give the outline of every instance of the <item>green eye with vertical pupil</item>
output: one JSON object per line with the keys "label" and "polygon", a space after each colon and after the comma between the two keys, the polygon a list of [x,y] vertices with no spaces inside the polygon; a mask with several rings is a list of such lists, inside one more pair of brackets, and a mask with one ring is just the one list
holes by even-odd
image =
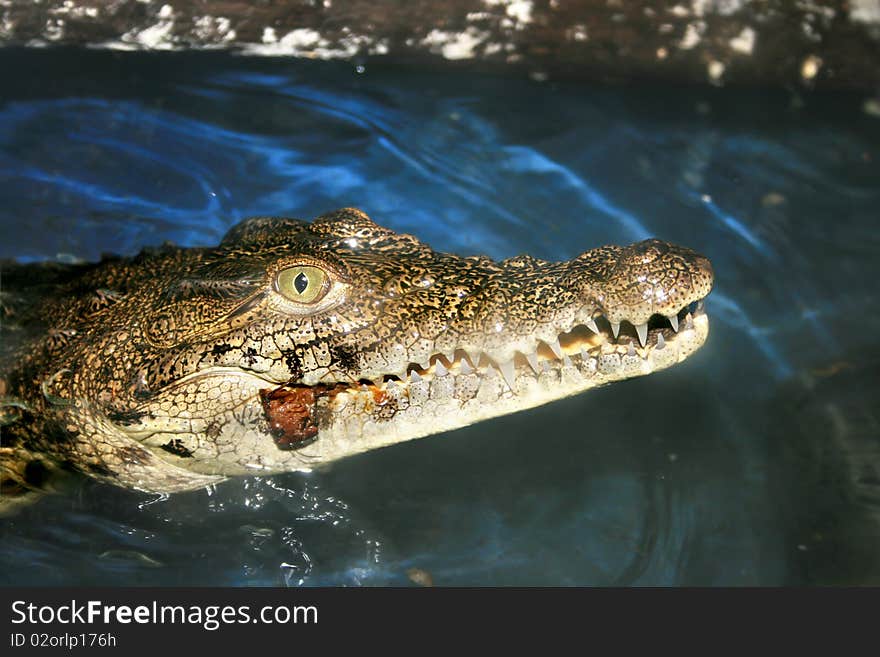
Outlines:
{"label": "green eye with vertical pupil", "polygon": [[326,272],[316,266],[300,265],[283,270],[277,275],[276,282],[278,291],[289,299],[301,303],[313,303],[321,299],[326,293],[329,288],[329,277]]}

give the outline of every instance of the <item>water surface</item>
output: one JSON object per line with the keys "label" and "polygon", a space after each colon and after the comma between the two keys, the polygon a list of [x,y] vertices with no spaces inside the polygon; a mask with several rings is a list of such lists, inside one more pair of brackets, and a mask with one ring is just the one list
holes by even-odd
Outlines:
{"label": "water surface", "polygon": [[880,316],[877,312],[880,121],[863,113],[860,96],[651,86],[611,88],[471,75],[427,75],[338,64],[244,59],[221,55],[150,55],[0,50],[0,259],[98,259],[103,252],[130,254],[168,240],[186,246],[215,244],[230,226],[249,215],[313,216],[342,206],[357,205],[386,227],[413,233],[439,250],[504,258],[525,252],[546,259],[568,259],[590,247],[656,236],[692,247],[713,260],[717,285],[708,302],[712,333],[704,349],[676,369],[615,385],[528,412],[352,458],[315,473],[236,479],[209,490],[163,498],[76,479],[57,494],[0,521],[0,584],[372,585],[409,583],[407,570],[419,567],[443,585],[724,585],[880,582],[880,399],[877,391]]}

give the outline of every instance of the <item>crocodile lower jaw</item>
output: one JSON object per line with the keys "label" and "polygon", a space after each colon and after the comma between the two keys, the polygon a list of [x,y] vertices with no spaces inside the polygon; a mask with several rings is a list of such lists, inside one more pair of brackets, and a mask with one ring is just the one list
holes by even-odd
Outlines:
{"label": "crocodile lower jaw", "polygon": [[463,427],[485,420],[540,406],[612,382],[656,372],[679,363],[701,347],[708,337],[709,321],[705,313],[697,313],[674,337],[664,338],[659,348],[656,341],[638,349],[629,344],[606,344],[571,355],[564,353],[562,359],[540,361],[539,372],[535,373],[529,365],[516,367],[512,377],[503,377],[494,366],[472,368],[444,367],[446,373],[437,373],[436,364],[421,374],[414,372],[406,380],[348,386],[323,400],[323,410],[317,414],[318,432],[316,438],[298,450],[302,459],[317,465],[345,456]]}
{"label": "crocodile lower jaw", "polygon": [[709,321],[701,305],[682,311],[677,332],[669,325],[650,326],[643,346],[638,338],[623,329],[616,338],[598,322],[598,334],[579,326],[559,336],[558,345],[542,345],[533,355],[519,355],[510,361],[511,367],[500,367],[484,354],[477,357],[461,352],[452,360],[436,356],[426,368],[412,367],[404,379],[392,376],[376,382],[329,383],[312,386],[297,384],[278,384],[248,371],[219,368],[205,370],[178,381],[176,386],[220,385],[227,390],[221,398],[239,431],[226,442],[248,441],[255,458],[226,461],[199,459],[198,446],[210,444],[211,409],[199,416],[156,413],[125,429],[129,436],[152,448],[155,454],[164,460],[180,462],[172,447],[179,439],[196,450],[186,467],[207,474],[232,474],[304,470],[368,450],[463,427],[485,420],[539,406],[612,382],[653,373],[679,363],[701,347],[708,337]]}

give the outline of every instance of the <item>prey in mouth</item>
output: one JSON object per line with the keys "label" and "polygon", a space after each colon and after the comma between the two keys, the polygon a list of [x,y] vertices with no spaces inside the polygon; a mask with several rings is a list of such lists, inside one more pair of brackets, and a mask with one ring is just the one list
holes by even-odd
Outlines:
{"label": "prey in mouth", "polygon": [[[9,365],[8,387],[29,409],[13,426],[20,445],[121,485],[163,492],[199,487],[231,475],[309,469],[350,455],[528,409],[611,382],[656,372],[684,360],[705,342],[709,328],[703,302],[713,283],[710,261],[693,251],[657,240],[591,249],[567,262],[546,262],[525,255],[501,261],[436,252],[415,238],[381,227],[359,210],[343,209],[308,222],[282,218],[253,218],[235,226],[215,249],[164,249],[89,266],[57,290],[32,315],[52,331],[24,346]],[[52,442],[34,436],[52,426]]]}

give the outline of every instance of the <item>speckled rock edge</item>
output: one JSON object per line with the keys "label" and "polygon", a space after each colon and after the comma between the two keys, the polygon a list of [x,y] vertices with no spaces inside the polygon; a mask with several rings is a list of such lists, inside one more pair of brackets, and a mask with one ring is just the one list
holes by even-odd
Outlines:
{"label": "speckled rock edge", "polygon": [[0,0],[0,44],[37,47],[59,44],[126,50],[226,49],[246,55],[341,59],[365,66],[378,57],[425,66],[462,67],[478,70],[524,72],[538,79],[553,78],[619,79],[650,78],[688,82],[763,84],[876,89],[880,82],[880,0],[458,0],[401,2],[389,0],[319,0],[296,2],[166,0]]}

